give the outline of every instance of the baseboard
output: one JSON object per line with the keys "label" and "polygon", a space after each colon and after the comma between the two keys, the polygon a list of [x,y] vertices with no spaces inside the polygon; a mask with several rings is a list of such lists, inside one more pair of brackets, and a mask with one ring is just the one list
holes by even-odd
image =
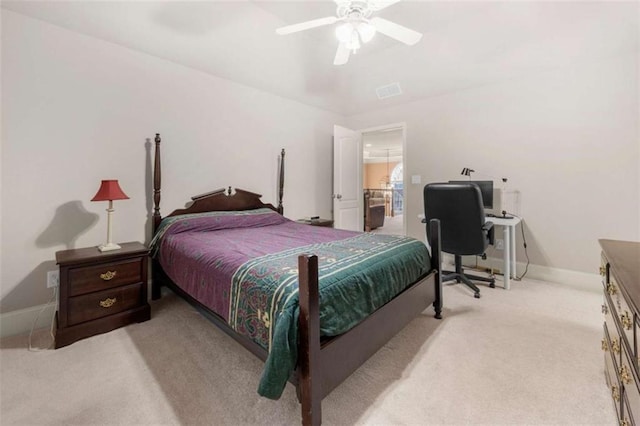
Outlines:
{"label": "baseboard", "polygon": [[[597,274],[550,267],[539,265],[530,264],[527,271],[526,278],[586,288],[590,288],[596,291],[600,291],[601,277]],[[503,259],[493,258],[487,258],[487,260],[478,260],[478,267],[493,269],[496,274],[501,274],[504,266]],[[463,267],[470,268],[475,267],[475,257],[463,258]],[[517,276],[522,276],[526,267],[526,263],[517,262],[516,267]],[[446,255],[445,262],[448,268],[453,268],[453,256]]]}
{"label": "baseboard", "polygon": [[51,303],[18,310],[0,314],[0,338],[5,337],[29,333],[36,318],[39,317],[34,329],[50,327],[53,315],[56,310],[56,303]]}

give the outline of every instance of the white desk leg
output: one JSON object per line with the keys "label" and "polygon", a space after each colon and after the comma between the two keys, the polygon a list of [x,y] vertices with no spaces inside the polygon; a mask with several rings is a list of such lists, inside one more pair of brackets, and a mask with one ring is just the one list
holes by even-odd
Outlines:
{"label": "white desk leg", "polygon": [[511,272],[513,279],[517,278],[516,265],[516,225],[515,225],[511,227],[511,241],[510,245],[511,253],[510,255],[512,264],[511,268]]}
{"label": "white desk leg", "polygon": [[504,236],[503,234],[504,242],[504,250],[503,257],[504,269],[503,273],[504,281],[504,288],[509,291],[510,287],[510,257],[511,251],[510,246],[511,248],[510,239],[510,226],[504,226]]}

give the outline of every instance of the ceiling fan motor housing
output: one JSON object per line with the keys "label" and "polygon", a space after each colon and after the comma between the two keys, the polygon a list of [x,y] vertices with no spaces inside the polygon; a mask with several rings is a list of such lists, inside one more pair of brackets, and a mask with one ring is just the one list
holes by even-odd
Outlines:
{"label": "ceiling fan motor housing", "polygon": [[362,21],[367,19],[372,15],[373,11],[369,6],[369,4],[367,1],[357,0],[347,1],[338,4],[337,11],[337,15],[339,19],[344,20]]}

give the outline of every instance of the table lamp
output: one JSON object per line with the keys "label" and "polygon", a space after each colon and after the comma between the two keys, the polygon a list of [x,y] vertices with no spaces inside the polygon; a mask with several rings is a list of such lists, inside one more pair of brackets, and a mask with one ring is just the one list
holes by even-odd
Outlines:
{"label": "table lamp", "polygon": [[118,180],[102,180],[101,185],[98,191],[91,201],[109,201],[109,205],[106,210],[108,214],[107,243],[99,246],[98,249],[102,252],[120,249],[121,248],[118,244],[112,243],[112,213],[114,212],[113,205],[113,200],[129,199],[129,197],[123,192],[118,183]]}

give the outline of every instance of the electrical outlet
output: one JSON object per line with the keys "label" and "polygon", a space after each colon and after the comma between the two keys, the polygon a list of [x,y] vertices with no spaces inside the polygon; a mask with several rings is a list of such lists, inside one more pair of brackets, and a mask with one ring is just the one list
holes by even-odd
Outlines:
{"label": "electrical outlet", "polygon": [[47,288],[50,288],[59,286],[59,270],[52,270],[47,272]]}
{"label": "electrical outlet", "polygon": [[504,240],[502,239],[496,239],[495,242],[495,248],[498,250],[504,250]]}

